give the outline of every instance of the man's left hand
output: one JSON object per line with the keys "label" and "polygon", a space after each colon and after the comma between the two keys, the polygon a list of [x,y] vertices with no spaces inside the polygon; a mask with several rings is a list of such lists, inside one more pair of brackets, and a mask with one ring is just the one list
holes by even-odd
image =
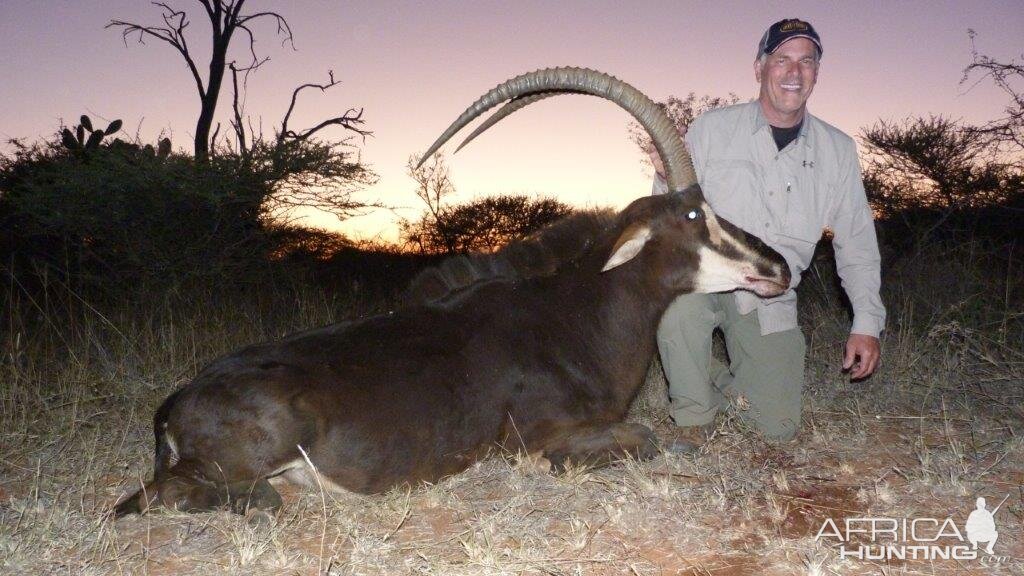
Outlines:
{"label": "man's left hand", "polygon": [[845,356],[843,366],[843,370],[850,370],[850,377],[854,380],[864,378],[872,374],[878,366],[880,359],[880,343],[879,339],[871,336],[859,334],[851,334],[846,344]]}

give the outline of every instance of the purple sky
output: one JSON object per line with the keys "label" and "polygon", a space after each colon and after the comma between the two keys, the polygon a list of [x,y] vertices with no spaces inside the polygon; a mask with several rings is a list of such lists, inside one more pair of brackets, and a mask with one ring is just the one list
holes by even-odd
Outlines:
{"label": "purple sky", "polygon": [[[997,59],[1020,58],[1024,48],[1024,9],[1019,0],[996,2],[507,2],[475,1],[390,2],[250,1],[250,10],[276,9],[291,21],[297,52],[281,46],[269,24],[258,26],[258,52],[272,58],[250,82],[247,111],[263,117],[268,135],[283,113],[293,87],[307,81],[324,81],[329,68],[343,84],[324,95],[305,94],[291,124],[303,125],[352,107],[364,107],[368,128],[376,133],[362,148],[364,158],[382,178],[366,194],[412,217],[420,211],[404,168],[407,156],[422,151],[467,106],[492,85],[521,72],[555,65],[581,65],[613,73],[657,99],[689,93],[723,95],[735,91],[743,100],[757,95],[752,69],[756,43],[766,26],[780,18],[797,16],[810,20],[821,34],[825,52],[818,85],[809,105],[813,113],[853,135],[878,120],[937,113],[976,122],[997,117],[1007,99],[986,82],[969,91],[958,83],[971,57],[967,28],[978,31],[977,49]],[[102,28],[111,18],[158,23],[159,9],[141,0],[60,1],[0,0],[0,138],[35,138],[52,134],[61,119],[74,123],[81,112],[104,119],[123,118],[127,132],[152,142],[162,130],[170,134],[176,148],[189,148],[199,103],[191,77],[170,46],[157,42],[123,44],[119,32]],[[627,138],[628,116],[614,105],[591,98],[567,96],[540,103],[506,120],[450,160],[459,199],[504,192],[547,194],[580,205],[621,205],[650,190],[640,154]],[[348,221],[341,228],[359,235],[393,238],[392,213],[382,212]],[[193,14],[190,43],[201,51],[209,28],[198,2],[168,0]],[[337,227],[330,219],[310,217],[314,225]],[[222,113],[229,112],[229,91],[223,92]]]}

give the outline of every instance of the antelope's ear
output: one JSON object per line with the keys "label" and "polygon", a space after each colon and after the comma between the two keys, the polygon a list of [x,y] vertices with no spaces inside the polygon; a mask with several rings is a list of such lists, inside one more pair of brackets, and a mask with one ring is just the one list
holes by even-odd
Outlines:
{"label": "antelope's ear", "polygon": [[639,253],[646,243],[651,237],[651,230],[648,225],[638,224],[632,224],[620,235],[613,248],[612,253],[602,269],[603,272],[607,271],[631,260]]}

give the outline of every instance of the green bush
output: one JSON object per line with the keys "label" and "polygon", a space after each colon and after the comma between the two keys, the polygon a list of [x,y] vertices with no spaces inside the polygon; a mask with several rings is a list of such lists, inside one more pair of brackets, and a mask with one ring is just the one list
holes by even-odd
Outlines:
{"label": "green bush", "polygon": [[88,149],[88,153],[67,147],[59,138],[29,146],[15,141],[13,154],[0,156],[0,255],[3,265],[33,277],[61,278],[74,287],[119,292],[142,283],[163,285],[210,278],[220,282],[241,279],[253,266],[262,266],[282,252],[281,242],[290,242],[295,234],[278,234],[273,212],[298,204],[315,204],[344,215],[358,208],[349,194],[375,177],[340,146],[310,140],[255,146],[245,156],[223,150],[202,163],[187,155],[168,153],[169,145],[162,140],[158,154],[152,146],[141,146],[116,140]]}
{"label": "green bush", "polygon": [[251,186],[239,186],[238,178],[218,163],[198,166],[188,157],[172,155],[161,159],[135,146],[112,146],[97,148],[86,157],[50,145],[19,148],[15,155],[0,160],[0,189],[8,258],[28,264],[35,273],[42,271],[72,276],[77,283],[113,285],[117,283],[213,271],[233,255],[251,253],[255,239],[252,230],[261,212],[262,191]]}

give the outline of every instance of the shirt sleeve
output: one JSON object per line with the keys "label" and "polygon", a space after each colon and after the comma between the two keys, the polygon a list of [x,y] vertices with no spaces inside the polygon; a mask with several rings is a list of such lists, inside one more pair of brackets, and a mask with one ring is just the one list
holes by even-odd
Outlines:
{"label": "shirt sleeve", "polygon": [[852,307],[854,315],[851,332],[875,337],[879,336],[885,325],[886,312],[880,297],[880,257],[871,209],[867,201],[854,143],[850,140],[849,149],[841,156],[834,207],[829,223],[834,235],[833,241],[837,270]]}

